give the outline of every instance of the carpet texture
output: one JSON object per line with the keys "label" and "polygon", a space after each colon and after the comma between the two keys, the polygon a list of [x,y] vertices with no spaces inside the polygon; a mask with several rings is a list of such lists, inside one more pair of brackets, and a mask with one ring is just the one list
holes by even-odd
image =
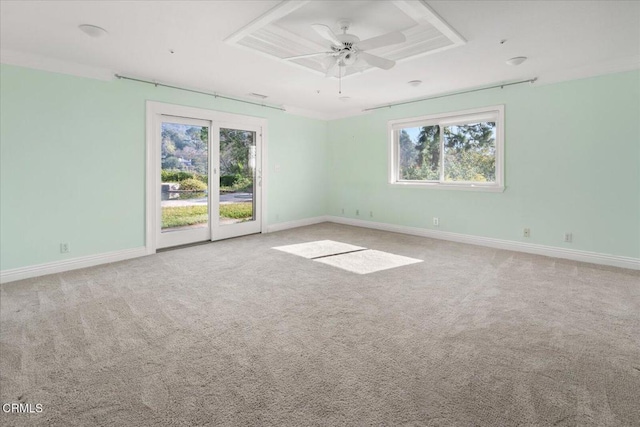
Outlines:
{"label": "carpet texture", "polygon": [[[29,415],[0,414],[1,426],[211,426],[363,426],[640,426],[640,276],[638,272],[334,224],[319,225],[197,246],[118,263],[4,284],[0,290],[0,362],[2,402],[42,403],[43,413]],[[336,240],[425,261],[361,276],[270,248],[317,240]]]}

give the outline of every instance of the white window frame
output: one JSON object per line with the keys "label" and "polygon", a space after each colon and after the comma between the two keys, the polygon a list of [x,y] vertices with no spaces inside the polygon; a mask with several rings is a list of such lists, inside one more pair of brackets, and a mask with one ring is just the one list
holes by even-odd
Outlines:
{"label": "white window frame", "polygon": [[[504,179],[504,105],[496,105],[481,108],[402,119],[390,120],[387,127],[388,135],[388,182],[393,186],[472,191],[503,192],[505,188]],[[496,161],[496,181],[488,183],[460,181],[456,182],[444,181],[443,177],[444,169],[442,164],[440,165],[441,175],[439,180],[399,180],[399,137],[401,129],[406,128],[438,125],[443,126],[483,121],[495,121],[496,125],[495,155]],[[440,163],[444,158],[444,152],[443,148],[444,138],[440,131]]]}

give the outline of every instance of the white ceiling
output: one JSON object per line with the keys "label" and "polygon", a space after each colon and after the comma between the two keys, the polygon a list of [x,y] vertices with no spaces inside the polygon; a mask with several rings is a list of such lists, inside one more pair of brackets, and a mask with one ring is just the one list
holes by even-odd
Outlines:
{"label": "white ceiling", "polygon": [[[640,1],[427,1],[429,6],[468,42],[463,46],[400,62],[390,71],[374,70],[343,79],[343,95],[338,95],[338,82],[275,58],[259,54],[223,40],[281,3],[277,1],[248,1],[0,1],[0,48],[4,62],[97,77],[109,76],[116,73],[248,99],[250,93],[266,94],[266,103],[285,106],[290,112],[325,118],[343,117],[359,113],[365,108],[498,83],[538,77],[538,84],[640,68]],[[335,2],[336,20],[296,14],[295,18],[301,32],[307,23],[320,23],[334,27],[339,17],[352,20],[351,32],[365,38],[395,30],[385,23],[385,17],[368,13],[358,16],[340,16],[339,2]],[[105,28],[110,35],[99,39],[90,38],[76,28],[81,24],[92,24]],[[505,65],[505,60],[515,56],[528,56],[528,61],[517,67]],[[423,85],[414,88],[406,83],[411,80],[423,80]],[[340,100],[340,96],[350,96],[349,101]]]}

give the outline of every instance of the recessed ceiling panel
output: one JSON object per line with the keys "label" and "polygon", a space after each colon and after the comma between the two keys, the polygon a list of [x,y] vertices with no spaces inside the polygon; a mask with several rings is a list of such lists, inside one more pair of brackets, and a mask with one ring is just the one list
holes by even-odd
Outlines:
{"label": "recessed ceiling panel", "polygon": [[[402,32],[406,38],[405,42],[367,51],[376,55],[396,61],[402,61],[462,45],[466,42],[458,33],[445,22],[423,1],[398,0],[386,2],[372,0],[366,1],[296,1],[290,0],[283,2],[227,38],[228,43],[250,49],[259,53],[280,59],[313,53],[331,51],[331,42],[324,39],[312,28],[312,24],[322,24],[328,26],[337,34],[343,34],[340,22],[348,21],[349,25],[347,32],[363,40],[396,31]],[[325,74],[326,67],[323,63],[324,56],[290,60],[284,62],[319,73]],[[373,68],[361,60],[356,66],[346,67],[345,76]]]}

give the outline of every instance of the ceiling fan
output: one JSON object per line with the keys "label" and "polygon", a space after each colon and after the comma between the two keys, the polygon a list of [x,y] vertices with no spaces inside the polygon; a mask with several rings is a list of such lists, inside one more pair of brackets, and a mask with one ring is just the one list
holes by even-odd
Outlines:
{"label": "ceiling fan", "polygon": [[345,19],[338,22],[343,33],[336,35],[328,26],[321,24],[313,24],[312,27],[319,35],[331,43],[329,47],[329,51],[306,54],[283,58],[286,60],[293,60],[320,56],[324,56],[322,63],[327,71],[326,76],[334,76],[338,70],[338,77],[342,76],[341,68],[344,67],[357,65],[363,61],[369,65],[386,70],[390,69],[395,65],[395,61],[371,54],[365,51],[391,45],[401,43],[406,41],[406,37],[400,32],[396,31],[364,40],[361,41],[357,36],[347,33],[351,23]]}

